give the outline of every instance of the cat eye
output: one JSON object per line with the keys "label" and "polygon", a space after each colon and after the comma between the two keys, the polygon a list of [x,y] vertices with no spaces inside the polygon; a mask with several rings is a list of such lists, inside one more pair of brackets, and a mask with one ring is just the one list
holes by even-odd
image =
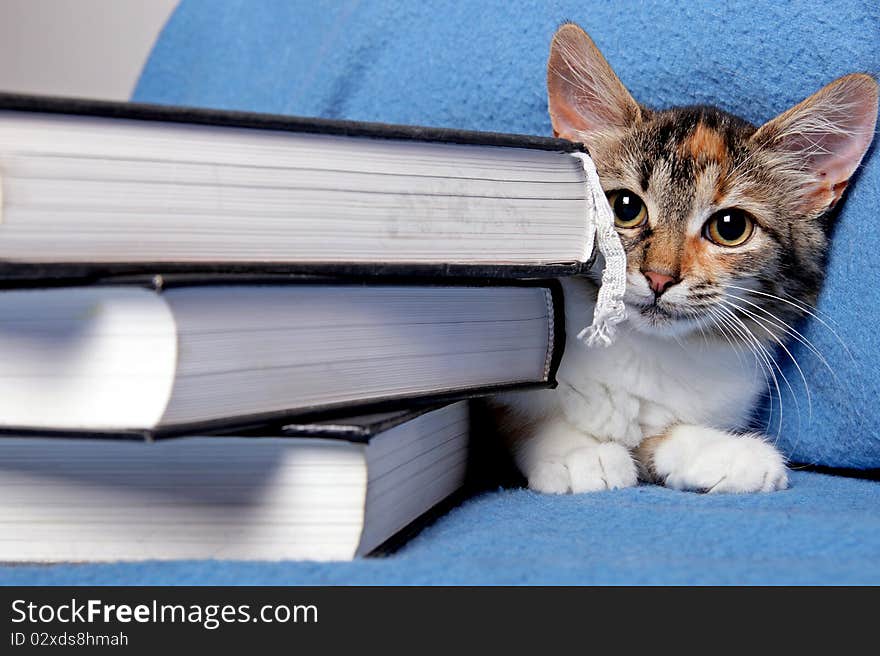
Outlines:
{"label": "cat eye", "polygon": [[711,241],[721,246],[732,247],[742,245],[750,238],[754,231],[754,223],[750,216],[742,210],[734,208],[729,208],[717,212],[710,217],[704,228],[704,236]]}
{"label": "cat eye", "polygon": [[635,194],[626,190],[612,191],[608,196],[608,200],[614,212],[615,218],[615,226],[622,228],[632,228],[637,227],[643,224],[647,217],[647,210],[642,200]]}

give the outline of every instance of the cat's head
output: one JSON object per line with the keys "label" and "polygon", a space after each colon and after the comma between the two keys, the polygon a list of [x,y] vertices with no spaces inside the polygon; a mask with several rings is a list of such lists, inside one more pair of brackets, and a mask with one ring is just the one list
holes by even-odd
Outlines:
{"label": "cat's head", "polygon": [[630,322],[639,330],[672,337],[707,329],[731,339],[746,340],[745,327],[760,339],[785,337],[786,328],[815,302],[823,278],[831,210],[839,200],[872,140],[877,116],[878,84],[869,74],[846,75],[760,127],[713,107],[686,107],[657,111],[637,104],[585,32],[571,23],[561,26],[553,40],[548,65],[549,108],[555,135],[587,144],[615,214],[618,231],[627,254],[628,266],[626,302]]}

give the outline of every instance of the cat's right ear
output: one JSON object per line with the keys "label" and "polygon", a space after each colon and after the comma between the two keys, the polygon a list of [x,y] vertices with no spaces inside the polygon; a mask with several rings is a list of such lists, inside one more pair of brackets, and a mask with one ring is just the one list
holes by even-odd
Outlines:
{"label": "cat's right ear", "polygon": [[593,138],[606,134],[618,132],[642,118],[639,106],[618,78],[586,32],[575,23],[566,23],[558,29],[552,41],[548,63],[548,97],[549,111],[555,135],[567,139],[589,143]]}
{"label": "cat's right ear", "polygon": [[850,74],[836,80],[797,105],[760,127],[750,139],[753,143],[773,154],[777,164],[795,173],[800,180],[801,207],[807,211],[824,212],[839,200],[851,177],[863,159],[873,138],[876,126],[880,88],[874,78],[866,74]]}

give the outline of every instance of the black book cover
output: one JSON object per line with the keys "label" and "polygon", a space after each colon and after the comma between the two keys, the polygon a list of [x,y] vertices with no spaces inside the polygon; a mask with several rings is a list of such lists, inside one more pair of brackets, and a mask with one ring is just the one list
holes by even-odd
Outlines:
{"label": "black book cover", "polygon": [[446,406],[443,404],[428,404],[395,411],[384,412],[303,423],[291,423],[282,425],[276,432],[269,433],[273,436],[333,439],[341,439],[352,442],[367,443],[379,434],[427,413]]}
{"label": "black book cover", "polygon": [[563,139],[537,136],[428,127],[291,116],[259,113],[137,103],[105,101],[68,97],[35,96],[0,92],[0,110],[34,113],[44,113],[157,122],[177,123],[294,132],[415,141],[525,148],[564,152],[587,152],[582,144]]}

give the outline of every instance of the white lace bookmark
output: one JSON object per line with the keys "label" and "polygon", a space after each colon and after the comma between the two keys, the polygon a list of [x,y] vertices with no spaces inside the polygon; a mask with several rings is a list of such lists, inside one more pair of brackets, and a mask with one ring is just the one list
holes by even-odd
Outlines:
{"label": "white lace bookmark", "polygon": [[602,189],[594,163],[587,154],[574,151],[571,155],[580,160],[586,175],[588,200],[593,206],[594,225],[598,247],[605,260],[601,283],[591,325],[583,329],[576,337],[590,346],[600,345],[608,347],[612,343],[615,331],[615,325],[625,320],[626,312],[623,300],[626,287],[626,256],[614,226],[614,216]]}

